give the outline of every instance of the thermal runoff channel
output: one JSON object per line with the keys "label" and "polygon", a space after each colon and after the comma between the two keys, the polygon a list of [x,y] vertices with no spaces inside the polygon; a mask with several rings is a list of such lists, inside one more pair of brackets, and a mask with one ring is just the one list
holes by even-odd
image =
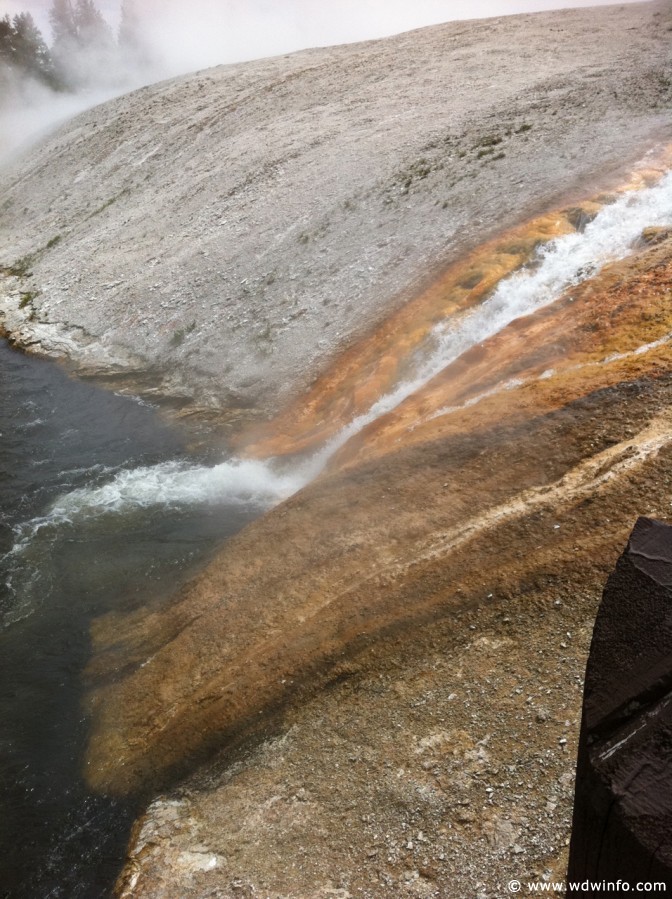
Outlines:
{"label": "thermal runoff channel", "polygon": [[58,497],[44,515],[20,526],[16,533],[17,552],[37,532],[75,519],[122,513],[134,508],[161,506],[169,508],[227,503],[247,505],[258,510],[269,508],[296,492],[318,475],[341,447],[368,425],[395,409],[464,353],[501,331],[510,323],[556,301],[569,288],[595,276],[604,265],[629,255],[645,227],[672,225],[672,173],[667,173],[653,186],[623,193],[616,201],[603,207],[585,228],[554,239],[539,248],[530,264],[502,280],[480,305],[447,322],[438,323],[429,336],[423,354],[416,354],[415,371],[377,399],[368,410],[344,425],[322,448],[298,461],[289,462],[274,458],[260,460],[232,457],[213,466],[196,466],[173,460],[148,467],[144,466],[121,470],[105,483],[82,487]]}

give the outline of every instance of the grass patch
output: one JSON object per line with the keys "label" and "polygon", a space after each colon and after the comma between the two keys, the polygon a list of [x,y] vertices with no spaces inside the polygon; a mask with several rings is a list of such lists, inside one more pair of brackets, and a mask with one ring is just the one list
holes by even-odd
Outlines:
{"label": "grass patch", "polygon": [[187,336],[195,330],[197,322],[193,321],[189,325],[175,331],[170,339],[170,345],[174,347],[178,347],[183,343]]}
{"label": "grass patch", "polygon": [[32,275],[31,268],[43,253],[60,243],[62,239],[62,235],[58,234],[51,238],[45,246],[31,253],[26,254],[8,266],[4,266],[0,265],[0,270],[3,274],[19,278],[26,278]]}
{"label": "grass patch", "polygon": [[112,197],[86,217],[89,219],[103,212],[123,197],[130,194],[130,188],[125,188],[119,193]]}
{"label": "grass patch", "polygon": [[39,295],[39,291],[25,291],[20,293],[19,309],[23,309],[30,305]]}
{"label": "grass patch", "polygon": [[490,135],[480,140],[474,147],[474,149],[480,148],[485,148],[485,152],[491,152],[493,148],[503,142],[503,137],[499,135]]}
{"label": "grass patch", "polygon": [[33,253],[31,254],[27,254],[17,260],[12,264],[4,269],[5,273],[11,276],[22,278],[29,277],[31,273],[31,268],[34,263],[37,253]]}

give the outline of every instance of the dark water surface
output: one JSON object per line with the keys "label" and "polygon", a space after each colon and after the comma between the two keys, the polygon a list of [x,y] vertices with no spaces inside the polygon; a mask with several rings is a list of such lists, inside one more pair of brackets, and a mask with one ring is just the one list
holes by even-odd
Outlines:
{"label": "dark water surface", "polygon": [[80,487],[109,481],[117,471],[185,457],[184,437],[160,422],[151,407],[70,379],[57,365],[18,354],[0,340],[0,663],[0,896],[6,899],[108,897],[124,856],[130,824],[139,810],[135,801],[120,802],[89,793],[79,773],[89,724],[82,711],[81,673],[90,656],[89,624],[93,618],[111,609],[132,608],[172,591],[222,541],[258,513],[241,505],[212,505],[169,509],[156,505],[53,522],[43,518],[55,498]]}

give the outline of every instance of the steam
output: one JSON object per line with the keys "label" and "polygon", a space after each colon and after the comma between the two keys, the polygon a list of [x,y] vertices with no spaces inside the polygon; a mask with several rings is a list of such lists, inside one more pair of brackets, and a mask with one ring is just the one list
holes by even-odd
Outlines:
{"label": "steam", "polygon": [[104,88],[77,93],[56,93],[43,84],[31,78],[23,78],[19,81],[15,78],[9,95],[0,107],[0,164],[9,161],[31,147],[38,140],[79,113],[124,92],[124,87]]}
{"label": "steam", "polygon": [[[104,83],[93,81],[88,90],[72,95],[57,94],[28,78],[0,96],[0,163],[70,117],[105,100],[164,78],[216,65],[288,53],[308,47],[326,46],[381,37],[449,20],[466,19],[539,11],[562,7],[575,7],[606,4],[613,0],[456,0],[417,0],[412,5],[405,0],[344,0],[328,5],[318,0],[286,0],[280,4],[271,0],[171,0],[133,0],[146,54],[141,64],[130,64],[122,55],[100,62],[100,54],[81,62],[104,73]],[[3,0],[3,15],[30,11],[49,44],[52,40],[48,12],[52,0]],[[99,0],[97,5],[114,33],[119,28],[121,0]]]}
{"label": "steam", "polygon": [[584,7],[609,3],[614,0],[451,0],[416,0],[415,4],[402,0],[341,0],[331,4],[316,0],[289,0],[274,3],[269,0],[227,0],[199,0],[189,5],[180,0],[142,0],[142,9],[151,25],[148,37],[156,55],[162,57],[171,73],[184,72],[219,64],[281,54],[311,47],[327,46],[379,38],[446,21],[491,17],[569,7]]}

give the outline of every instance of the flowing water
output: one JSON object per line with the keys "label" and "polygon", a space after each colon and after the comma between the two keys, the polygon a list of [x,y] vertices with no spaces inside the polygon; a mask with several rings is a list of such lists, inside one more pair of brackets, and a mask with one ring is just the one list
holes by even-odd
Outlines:
{"label": "flowing water", "polygon": [[397,406],[468,349],[496,333],[512,321],[554,301],[564,290],[595,274],[606,262],[627,255],[645,226],[672,224],[672,173],[655,186],[627,194],[603,209],[582,232],[558,238],[542,248],[531,266],[503,280],[481,306],[435,328],[414,373],[345,426],[320,452],[298,464],[231,459],[192,459],[185,452],[180,436],[160,423],[150,407],[71,380],[55,365],[17,355],[0,342],[0,559],[2,628],[0,632],[0,787],[3,805],[0,820],[1,896],[14,899],[106,897],[122,858],[128,827],[137,811],[133,800],[121,803],[87,793],[79,771],[88,723],[81,706],[82,673],[89,656],[89,622],[110,609],[130,609],[170,593],[219,543],[264,509],[292,494],[320,472],[330,457],[353,435]]}
{"label": "flowing water", "polygon": [[181,436],[160,423],[153,408],[70,379],[57,365],[18,354],[0,342],[0,654],[0,896],[13,899],[107,897],[123,856],[129,826],[138,810],[133,801],[121,803],[88,793],[79,771],[88,725],[82,710],[82,671],[89,658],[89,622],[109,609],[128,609],[171,591],[225,538],[257,514],[269,499],[268,486],[250,470],[243,478],[233,465],[219,481],[212,465],[207,488],[194,479],[185,484],[180,473],[195,463],[187,460]]}

